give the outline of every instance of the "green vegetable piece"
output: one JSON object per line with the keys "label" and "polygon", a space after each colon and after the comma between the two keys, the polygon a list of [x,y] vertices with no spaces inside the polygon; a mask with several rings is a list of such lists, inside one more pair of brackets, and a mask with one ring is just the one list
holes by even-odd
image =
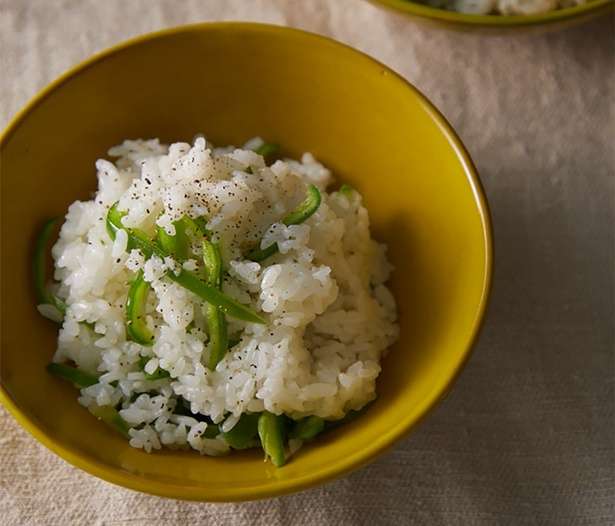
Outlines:
{"label": "green vegetable piece", "polygon": [[217,424],[209,423],[208,423],[204,433],[203,432],[203,437],[211,439],[217,437],[220,433],[219,427]]}
{"label": "green vegetable piece", "polygon": [[158,226],[156,232],[157,240],[159,245],[162,249],[171,254],[175,253],[176,247],[176,241],[175,236],[168,234],[164,228]]}
{"label": "green vegetable piece", "polygon": [[[196,274],[182,269],[178,274],[168,272],[167,277],[200,297],[207,302],[219,307],[229,316],[242,320],[254,323],[266,324],[265,320],[249,308],[243,305],[214,288],[202,282]],[[110,209],[107,215],[106,227],[111,239],[115,239],[116,232],[122,228],[128,232],[128,249],[136,248],[140,249],[146,258],[155,255],[163,259],[168,255],[162,248],[148,239],[146,234],[138,229],[124,228],[121,222],[121,218],[126,213],[118,211],[116,202]]]}
{"label": "green vegetable piece", "polygon": [[150,240],[147,234],[140,229],[123,227],[121,220],[127,213],[117,209],[117,201],[108,211],[106,219],[106,229],[111,239],[115,240],[116,235],[119,230],[125,230],[128,235],[127,251],[138,248],[146,259],[154,255],[158,256],[162,259],[169,255],[167,252],[158,245]]}
{"label": "green vegetable piece", "polygon": [[228,341],[227,326],[226,320],[224,314],[220,308],[210,304],[207,304],[207,321],[209,333],[209,348],[210,352],[208,364],[209,369],[213,371],[225,355],[229,347]]}
{"label": "green vegetable piece", "polygon": [[265,459],[270,458],[273,464],[277,467],[281,467],[285,463],[284,440],[285,439],[284,424],[282,418],[267,411],[260,414],[258,422],[258,432],[262,447],[265,453]]}
{"label": "green vegetable piece", "polygon": [[290,433],[290,437],[302,440],[310,440],[323,431],[325,427],[325,423],[322,418],[315,416],[309,416],[297,422]]}
{"label": "green vegetable piece", "polygon": [[89,408],[89,411],[95,416],[114,429],[128,439],[130,438],[129,432],[130,426],[120,415],[116,409],[110,406],[100,406],[94,405]]}
{"label": "green vegetable piece", "polygon": [[[226,320],[223,311],[218,307],[208,303],[206,315],[209,333],[209,347],[210,353],[208,367],[213,371],[226,353],[228,348],[228,334]],[[221,288],[222,266],[222,261],[218,245],[205,239],[202,243],[203,260],[206,272],[208,285],[217,289]]]}
{"label": "green vegetable piece", "polygon": [[346,183],[342,184],[338,191],[338,192],[346,197],[350,197],[356,190],[350,185]]}
{"label": "green vegetable piece", "polygon": [[236,336],[234,337],[229,337],[229,340],[228,345],[229,349],[233,348],[241,342],[241,338],[240,336]]}
{"label": "green vegetable piece", "polygon": [[219,289],[221,285],[222,269],[222,260],[218,245],[207,240],[202,241],[202,254],[207,276],[207,282],[209,286],[218,288]]}
{"label": "green vegetable piece", "polygon": [[277,243],[273,243],[264,249],[256,249],[251,252],[247,255],[247,259],[255,262],[259,262],[264,260],[277,253],[278,251],[278,247]]}
{"label": "green vegetable piece", "polygon": [[49,291],[47,287],[46,264],[46,249],[59,218],[54,218],[47,221],[44,225],[36,239],[35,244],[32,265],[35,291],[38,304],[45,304],[53,306],[58,312],[58,319],[63,318],[66,312],[66,304],[54,294]]}
{"label": "green vegetable piece", "polygon": [[169,255],[160,247],[156,243],[152,242],[146,233],[136,228],[132,228],[127,230],[129,235],[128,237],[127,250],[138,249],[140,250],[146,259],[154,255],[155,255],[161,259],[163,259]]}
{"label": "green vegetable piece", "polygon": [[189,254],[189,242],[186,230],[186,224],[182,219],[173,223],[176,231],[175,235],[169,235],[164,228],[157,226],[157,238],[159,246],[168,254],[172,256],[175,260],[181,261],[187,259]]}
{"label": "green vegetable piece", "polygon": [[46,366],[47,371],[53,375],[68,381],[80,389],[96,384],[99,380],[97,376],[91,374],[71,366],[57,363],[51,363]]}
{"label": "green vegetable piece", "polygon": [[109,236],[113,241],[115,240],[117,231],[125,228],[120,220],[126,215],[126,212],[119,211],[117,208],[118,202],[115,202],[109,209],[107,213],[106,220],[106,229]]}
{"label": "green vegetable piece", "polygon": [[177,275],[170,271],[167,275],[169,278],[185,288],[189,290],[210,304],[220,307],[224,313],[234,318],[253,323],[265,324],[267,322],[252,310],[233,299],[227,296],[214,287],[212,287],[200,280],[198,276],[188,270],[183,270]]}
{"label": "green vegetable piece", "polygon": [[130,286],[126,303],[126,310],[127,320],[126,327],[127,333],[131,340],[142,345],[151,346],[154,340],[154,335],[147,326],[145,319],[145,308],[150,288],[150,284],[144,280],[143,272],[139,271]]}
{"label": "green vegetable piece", "polygon": [[[282,222],[287,226],[301,224],[317,211],[321,202],[321,193],[315,185],[309,184],[307,191],[307,195],[304,201],[294,210],[285,217]],[[254,250],[248,254],[247,258],[258,263],[278,252],[278,247],[276,242],[263,249],[258,249]]]}
{"label": "green vegetable piece", "polygon": [[258,435],[258,430],[259,414],[244,413],[234,427],[230,431],[222,433],[224,439],[228,445],[235,449],[244,449],[252,447]]}
{"label": "green vegetable piece", "polygon": [[207,228],[207,218],[203,216],[193,219],[188,216],[184,216],[181,220],[185,229],[191,231],[193,236],[210,237],[211,233]]}
{"label": "green vegetable piece", "polygon": [[155,372],[151,374],[146,372],[145,371],[145,365],[150,361],[151,357],[142,356],[139,360],[138,365],[140,370],[144,372],[145,378],[152,381],[166,378],[170,377],[170,373],[168,371],[158,367]]}
{"label": "green vegetable piece", "polygon": [[310,216],[314,214],[319,207],[321,202],[321,196],[320,192],[316,186],[310,183],[307,190],[307,195],[304,201],[298,205],[296,209],[291,212],[283,219],[283,223],[288,226],[300,224],[307,220]]}
{"label": "green vegetable piece", "polygon": [[280,148],[278,144],[272,143],[264,143],[253,151],[266,159],[271,157],[278,153]]}

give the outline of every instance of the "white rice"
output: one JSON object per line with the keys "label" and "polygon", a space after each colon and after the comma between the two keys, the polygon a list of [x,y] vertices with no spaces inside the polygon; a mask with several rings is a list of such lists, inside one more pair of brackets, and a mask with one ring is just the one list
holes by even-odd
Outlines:
{"label": "white rice", "polygon": [[[174,414],[179,395],[189,402],[192,412],[206,415],[228,432],[244,412],[269,411],[294,417],[316,415],[326,419],[339,419],[350,409],[358,410],[376,397],[375,386],[382,356],[397,337],[395,300],[384,284],[391,270],[385,247],[370,238],[368,214],[358,193],[325,192],[332,180],[330,172],[307,152],[300,161],[278,161],[268,168],[262,157],[250,150],[263,142],[255,138],[242,149],[226,148],[214,149],[200,136],[193,144],[177,143],[167,146],[156,140],[128,140],[108,151],[118,161],[97,160],[98,190],[91,201],[72,203],[52,254],[56,263],[55,278],[61,283],[57,292],[68,304],[54,361],[75,363],[79,368],[100,375],[99,383],[81,390],[79,403],[121,406],[120,415],[130,424],[130,445],[147,450],[169,447],[189,447],[210,455],[224,454],[229,448],[222,438],[203,438],[207,424],[191,417]],[[209,217],[208,227],[220,243],[227,274],[222,291],[265,316],[268,325],[252,324],[228,318],[230,332],[241,334],[241,342],[211,371],[205,367],[209,352],[201,299],[164,277],[166,269],[179,267],[177,261],[152,257],[146,262],[139,251],[126,252],[127,236],[122,230],[112,243],[105,229],[105,216],[114,201],[127,213],[123,221],[125,227],[137,227],[154,236],[156,224],[174,234],[173,222],[185,215]],[[139,269],[152,286],[147,307],[147,324],[156,337],[152,347],[143,346],[128,340],[125,331],[125,304],[129,282]],[[308,182],[320,188],[323,200],[316,213],[301,225],[285,226],[279,221],[304,198]],[[259,264],[245,259],[246,252],[262,238],[261,248],[277,241],[280,252]],[[169,372],[171,377],[150,382],[137,365],[141,357],[149,358],[144,370],[150,374],[159,367]],[[200,269],[200,262],[194,259],[183,264],[189,270]]]}
{"label": "white rice", "polygon": [[427,0],[426,3],[431,6],[460,12],[470,14],[476,14],[529,15],[545,13],[554,10],[584,4],[591,0]]}

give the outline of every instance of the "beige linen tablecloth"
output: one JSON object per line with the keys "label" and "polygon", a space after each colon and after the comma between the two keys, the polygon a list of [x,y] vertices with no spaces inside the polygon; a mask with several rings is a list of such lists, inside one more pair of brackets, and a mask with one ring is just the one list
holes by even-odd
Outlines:
{"label": "beige linen tablecloth", "polygon": [[[615,135],[615,48],[612,19],[608,17],[575,29],[546,35],[478,36],[428,28],[359,0],[0,0],[0,123],[1,127],[32,95],[67,68],[95,52],[132,36],[172,25],[209,20],[248,20],[287,24],[332,36],[380,59],[416,84],[449,117],[477,162],[492,208],[496,240],[496,263],[493,293],[486,324],[473,356],[451,394],[415,432],[374,463],[334,483],[293,496],[246,504],[211,505],[156,498],[116,487],[77,470],[38,444],[4,411],[0,412],[0,525],[136,525],[189,524],[336,525],[615,524],[614,293]],[[10,263],[10,254],[2,254],[2,264]]]}

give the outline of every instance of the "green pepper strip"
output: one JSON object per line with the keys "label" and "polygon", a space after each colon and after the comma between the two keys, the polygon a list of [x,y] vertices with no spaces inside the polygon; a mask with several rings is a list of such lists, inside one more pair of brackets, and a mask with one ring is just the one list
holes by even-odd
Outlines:
{"label": "green pepper strip", "polygon": [[346,183],[345,183],[340,186],[338,192],[348,198],[352,193],[356,191],[355,190],[352,186]]}
{"label": "green pepper strip", "polygon": [[209,344],[210,354],[208,364],[208,368],[213,371],[217,365],[223,358],[228,348],[227,325],[224,314],[220,308],[210,304],[207,304],[207,321],[209,332]]}
{"label": "green pepper strip", "polygon": [[[304,201],[294,210],[285,217],[282,222],[287,226],[300,224],[307,220],[310,216],[314,214],[321,204],[321,193],[315,185],[309,184],[307,191],[307,195]],[[263,249],[257,249],[248,254],[247,259],[257,262],[263,261],[265,259],[278,252],[278,247],[276,242]]]}
{"label": "green pepper strip", "polygon": [[220,308],[223,312],[232,317],[253,323],[266,324],[265,320],[250,309],[232,299],[216,289],[207,285],[200,280],[198,276],[191,272],[183,270],[177,275],[170,271],[167,275],[169,278],[193,293],[200,297],[205,301]]}
{"label": "green pepper strip", "polygon": [[291,212],[283,219],[283,223],[288,226],[293,225],[301,224],[317,211],[321,202],[321,196],[320,192],[316,186],[310,183],[307,190],[307,195],[305,199],[296,209]]}
{"label": "green pepper strip", "polygon": [[180,221],[182,222],[186,230],[191,230],[194,236],[200,235],[204,237],[211,237],[211,232],[207,228],[207,218],[202,216],[194,219],[188,216],[184,216]]}
{"label": "green pepper strip", "polygon": [[260,155],[266,159],[276,154],[279,150],[279,145],[274,143],[263,143],[262,145],[255,149],[254,148],[254,152]]}
{"label": "green pepper strip", "polygon": [[130,438],[129,432],[130,426],[120,415],[116,409],[110,406],[96,406],[98,405],[89,407],[90,412],[95,416],[114,429],[128,439]]}
{"label": "green pepper strip", "polygon": [[[209,342],[210,353],[208,366],[210,370],[215,370],[217,365],[225,355],[228,348],[228,334],[226,321],[224,313],[218,306],[208,303],[207,307],[207,320],[209,332]],[[222,268],[222,262],[220,253],[217,245],[207,240],[203,240],[202,246],[204,266],[207,273],[207,283],[209,286],[219,290],[221,286]]]}
{"label": "green pepper strip", "polygon": [[[215,288],[208,285],[201,281],[197,275],[182,268],[178,275],[170,271],[166,275],[181,286],[189,290],[207,302],[219,307],[228,315],[238,319],[254,323],[266,324],[265,320],[246,306],[225,295]],[[140,250],[146,258],[155,255],[163,260],[168,254],[155,243],[151,242],[145,233],[137,229],[123,227],[121,220],[125,212],[117,211],[117,202],[109,210],[106,223],[107,231],[113,241],[117,232],[122,229],[126,230],[128,235],[128,250],[135,248]]]}
{"label": "green pepper strip", "polygon": [[189,241],[186,232],[186,223],[182,220],[178,220],[173,223],[176,231],[176,235],[169,235],[164,228],[157,226],[157,235],[158,243],[166,253],[170,254],[175,260],[182,261],[188,258]]}
{"label": "green pepper strip", "polygon": [[304,440],[310,440],[323,431],[325,427],[325,423],[322,418],[315,416],[310,416],[298,421],[293,428],[290,435],[293,438]]}
{"label": "green pepper strip", "polygon": [[194,238],[211,237],[211,232],[206,228],[207,220],[204,216],[194,219],[188,216],[184,216],[179,220],[173,223],[176,230],[176,234],[172,236],[167,233],[165,229],[161,227],[157,227],[157,240],[160,247],[168,254],[172,255],[175,260],[182,261],[187,260],[190,255],[190,238],[188,234],[190,232]]}
{"label": "green pepper strip", "polygon": [[234,336],[236,337],[231,337],[229,338],[228,347],[230,349],[234,347],[240,343],[241,341],[241,337],[240,337]]}
{"label": "green pepper strip", "polygon": [[124,227],[121,220],[127,213],[117,210],[117,202],[109,209],[106,220],[106,229],[111,239],[115,240],[118,230],[125,230],[128,235],[127,251],[138,248],[146,259],[154,255],[162,259],[169,255],[166,251],[162,249],[159,245],[151,241],[147,235],[142,231],[138,229]]}
{"label": "green pepper strip", "polygon": [[285,463],[284,442],[284,426],[282,418],[267,411],[265,411],[259,415],[258,426],[258,432],[263,449],[265,453],[265,459],[270,458],[273,464],[277,467],[281,467]]}
{"label": "green pepper strip", "polygon": [[244,413],[236,424],[230,431],[222,433],[224,439],[228,445],[235,449],[245,449],[254,446],[255,442],[257,443],[258,429],[259,414],[253,413]]}
{"label": "green pepper strip", "polygon": [[150,361],[151,357],[141,356],[138,363],[139,369],[144,373],[146,380],[157,380],[166,378],[170,377],[170,373],[166,370],[159,367],[152,374],[145,372],[145,365]]}
{"label": "green pepper strip", "polygon": [[130,286],[126,303],[126,313],[127,317],[126,330],[131,340],[142,345],[151,346],[154,340],[154,335],[147,326],[145,319],[145,307],[147,302],[147,298],[151,287],[149,283],[144,280],[143,272],[139,271]]}
{"label": "green pepper strip", "polygon": [[202,243],[202,253],[204,264],[207,274],[207,282],[209,286],[219,288],[221,287],[222,269],[222,260],[218,245],[205,239]]}
{"label": "green pepper strip", "polygon": [[208,423],[204,433],[203,432],[203,437],[206,438],[213,438],[217,437],[220,433],[219,426],[216,424]]}
{"label": "green pepper strip", "polygon": [[49,304],[56,308],[63,318],[66,311],[66,304],[60,299],[48,290],[47,286],[46,267],[46,248],[52,235],[59,218],[54,218],[49,220],[45,223],[38,236],[35,243],[33,262],[32,264],[35,290],[37,298],[38,304]]}
{"label": "green pepper strip", "polygon": [[278,247],[277,243],[273,243],[264,249],[256,249],[248,254],[247,259],[255,262],[259,262],[264,260],[277,253],[278,251]]}
{"label": "green pepper strip", "polygon": [[85,388],[95,384],[99,381],[98,377],[74,367],[57,363],[49,363],[46,368],[48,372],[57,377],[61,378],[70,382],[78,388]]}

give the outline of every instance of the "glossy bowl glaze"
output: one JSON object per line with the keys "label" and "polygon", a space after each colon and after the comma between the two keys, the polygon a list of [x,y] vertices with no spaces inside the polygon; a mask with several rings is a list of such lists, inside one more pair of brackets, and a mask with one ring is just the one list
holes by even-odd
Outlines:
{"label": "glossy bowl glaze", "polygon": [[[319,36],[281,27],[238,23],[219,23],[182,27],[131,40],[92,58],[55,81],[17,115],[0,140],[1,176],[1,400],[18,421],[40,441],[68,461],[101,478],[134,489],[170,497],[211,501],[234,501],[274,496],[313,486],[343,474],[373,458],[406,434],[447,391],[469,354],[484,314],[491,274],[491,232],[486,202],[470,158],[446,121],[416,89],[380,63],[348,47]],[[379,398],[365,415],[304,447],[284,468],[275,469],[256,452],[243,452],[220,458],[203,457],[193,452],[170,450],[148,454],[134,448],[78,405],[76,390],[44,372],[55,348],[57,327],[38,316],[29,277],[32,237],[45,218],[63,214],[73,200],[89,198],[96,185],[94,161],[123,138],[160,137],[162,141],[188,140],[201,131],[219,145],[238,144],[257,134],[283,145],[285,154],[296,156],[310,150],[343,180],[363,192],[376,238],[387,243],[395,270],[391,285],[399,305],[401,338],[384,361],[378,385]]]}
{"label": "glossy bowl glaze", "polygon": [[500,34],[523,30],[535,32],[542,32],[576,25],[608,13],[612,13],[615,7],[615,0],[591,0],[585,4],[534,15],[473,15],[440,9],[409,0],[368,0],[374,4],[386,7],[402,13],[411,17],[418,21],[433,23],[453,29],[464,31],[478,30],[483,32]]}

